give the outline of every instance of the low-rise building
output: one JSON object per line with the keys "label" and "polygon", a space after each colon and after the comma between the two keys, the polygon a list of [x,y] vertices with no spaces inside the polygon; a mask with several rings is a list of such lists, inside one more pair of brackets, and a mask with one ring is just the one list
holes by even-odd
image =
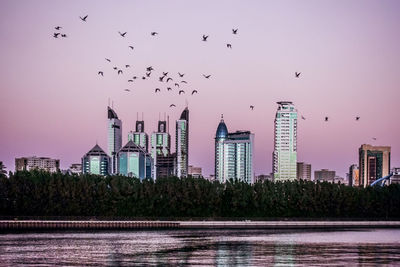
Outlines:
{"label": "low-rise building", "polygon": [[202,176],[202,169],[201,167],[197,167],[190,165],[188,167],[188,176],[190,176],[194,178],[201,178]]}
{"label": "low-rise building", "polygon": [[327,169],[322,169],[314,172],[314,180],[317,181],[323,182],[324,181],[333,183],[336,175],[336,173],[335,171],[331,171]]}
{"label": "low-rise building", "polygon": [[15,169],[16,171],[31,170],[35,169],[42,170],[50,172],[56,172],[60,171],[60,160],[58,159],[53,159],[46,157],[38,157],[34,156],[32,157],[28,157],[16,158],[15,161]]}

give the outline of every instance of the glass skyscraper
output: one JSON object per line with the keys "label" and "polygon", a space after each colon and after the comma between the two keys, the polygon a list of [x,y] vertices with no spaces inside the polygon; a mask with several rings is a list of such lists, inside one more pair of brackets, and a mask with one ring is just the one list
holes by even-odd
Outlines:
{"label": "glass skyscraper", "polygon": [[121,148],[117,154],[117,158],[118,174],[124,175],[126,176],[140,178],[138,179],[152,178],[153,161],[150,155],[145,152],[143,148],[137,145],[133,141],[129,141],[123,148]]}
{"label": "glass skyscraper", "polygon": [[224,183],[228,180],[238,180],[250,183],[254,183],[254,168],[253,164],[254,136],[250,131],[238,131],[233,133],[229,133],[222,117],[216,132],[215,143],[215,177],[219,182]]}
{"label": "glass skyscraper", "polygon": [[189,111],[187,106],[182,113],[179,120],[176,121],[176,176],[180,178],[183,177],[187,177],[188,173],[188,166],[189,144]]}
{"label": "glass skyscraper", "polygon": [[110,107],[108,107],[108,154],[111,158],[111,171],[114,175],[117,171],[116,164],[116,156],[117,152],[121,149],[122,145],[122,121],[118,119],[118,117],[115,111]]}
{"label": "glass skyscraper", "polygon": [[135,132],[131,131],[128,134],[128,141],[132,141],[137,145],[141,147],[147,152],[148,152],[148,136],[144,131],[144,121],[136,121],[136,125]]}
{"label": "glass skyscraper", "polygon": [[158,123],[158,127],[157,132],[153,132],[151,136],[151,155],[154,161],[154,173],[153,177],[157,178],[157,156],[166,156],[170,155],[170,135],[167,131],[167,122],[165,121],[159,121]]}
{"label": "glass skyscraper", "polygon": [[82,170],[83,174],[88,174],[86,173],[93,174],[101,175],[105,176],[110,174],[111,168],[111,160],[110,158],[104,151],[101,147],[96,144],[91,150],[82,157]]}
{"label": "glass skyscraper", "polygon": [[273,164],[274,181],[295,180],[297,176],[296,170],[297,168],[297,111],[292,102],[286,101],[277,102],[278,106],[278,110],[277,110],[274,123],[274,141]]}

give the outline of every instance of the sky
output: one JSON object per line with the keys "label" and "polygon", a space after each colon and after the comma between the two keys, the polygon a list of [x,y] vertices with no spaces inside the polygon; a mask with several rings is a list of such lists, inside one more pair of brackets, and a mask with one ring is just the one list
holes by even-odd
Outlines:
{"label": "sky", "polygon": [[[358,149],[363,143],[391,146],[391,167],[400,167],[400,131],[398,106],[400,93],[400,1],[345,0],[329,1],[205,1],[28,1],[2,0],[0,4],[0,159],[9,170],[14,170],[14,158],[33,155],[58,158],[63,169],[76,162],[97,143],[107,150],[107,106],[110,98],[116,111],[123,124],[123,143],[127,143],[127,133],[133,129],[138,114],[144,114],[145,131],[149,134],[157,129],[157,120],[165,114],[169,116],[173,152],[175,148],[175,123],[187,102],[190,112],[189,164],[202,167],[204,176],[214,173],[214,137],[222,113],[229,131],[249,130],[255,134],[255,174],[270,174],[272,167],[273,137],[274,119],[278,101],[292,101],[298,110],[306,119],[298,122],[298,160],[312,164],[312,171],[324,168],[335,170],[343,178],[351,164],[358,163]],[[162,72],[169,72],[168,76],[179,82],[178,72],[185,73],[186,84],[180,84],[185,93],[179,96],[177,87],[167,93],[168,84],[158,82]],[[154,68],[151,78],[144,80],[140,79],[149,65]],[[53,38],[54,31],[67,34],[66,38]],[[114,66],[124,71],[122,75],[113,70]],[[202,34],[209,35],[207,42],[202,41]],[[86,23],[78,17],[88,15]],[[134,76],[140,77],[133,82],[127,82]],[[296,79],[294,72],[301,72],[300,78]],[[232,28],[238,29],[237,35],[232,34]],[[211,75],[210,79],[205,79],[202,74]],[[104,77],[98,75],[98,71],[104,71]],[[232,45],[232,50],[226,47],[227,42]],[[154,92],[155,88],[162,89],[158,94]],[[56,25],[63,28],[59,31],[55,30]],[[124,38],[118,32],[127,32]],[[192,90],[197,90],[198,94],[191,95]],[[151,37],[152,31],[160,33]]]}

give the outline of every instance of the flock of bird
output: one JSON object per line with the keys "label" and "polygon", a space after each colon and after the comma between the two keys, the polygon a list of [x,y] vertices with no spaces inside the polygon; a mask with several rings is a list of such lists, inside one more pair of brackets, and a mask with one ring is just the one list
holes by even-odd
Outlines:
{"label": "flock of bird", "polygon": [[[178,95],[185,94],[185,90],[179,86],[183,84],[188,84],[187,80],[183,80],[185,74],[178,72],[177,78],[170,77],[168,72],[162,72],[162,75],[157,78],[159,82],[167,84],[166,91],[173,91],[173,88],[178,88]],[[143,76],[142,74],[140,79],[145,80],[150,79],[153,73],[154,69],[151,65],[145,69]],[[58,32],[54,32],[52,36],[57,39],[60,35],[63,39],[67,37],[67,34],[59,32],[63,28],[61,26],[57,26],[53,28]],[[112,69],[116,71],[117,75],[123,75],[124,73],[123,69],[116,66]],[[208,41],[209,35],[203,34],[201,39],[204,43]],[[135,80],[140,78],[138,76],[134,76],[126,81],[130,83],[134,82]],[[122,38],[126,38],[127,32],[122,32],[118,31],[118,33]],[[84,17],[79,17],[82,22],[87,22],[88,15],[82,16]],[[300,78],[301,72],[296,71],[294,77],[296,78]],[[99,76],[104,76],[104,70],[100,70],[97,72]],[[210,79],[211,75],[209,74],[203,74],[204,79]],[[149,34],[154,37],[160,33],[154,31]],[[232,30],[232,34],[237,35],[238,33],[238,28]],[[157,87],[153,92],[157,93],[161,92],[161,88]],[[192,90],[191,95],[197,94],[199,92],[196,90]],[[228,43],[226,45],[227,48],[232,49],[232,44]],[[325,116],[323,121],[328,122],[329,121],[329,117]],[[129,44],[128,48],[134,51],[134,46],[130,45]],[[356,115],[355,120],[359,122],[360,117]],[[126,63],[125,68],[126,69],[130,68],[130,65]],[[250,104],[250,109],[254,110],[255,106]],[[109,63],[113,62],[108,58],[104,58]],[[171,108],[177,106],[174,104],[169,104]],[[307,119],[301,114],[302,121]],[[129,89],[124,89],[124,91],[128,92],[132,91]],[[377,138],[373,136],[372,140],[377,140]]]}

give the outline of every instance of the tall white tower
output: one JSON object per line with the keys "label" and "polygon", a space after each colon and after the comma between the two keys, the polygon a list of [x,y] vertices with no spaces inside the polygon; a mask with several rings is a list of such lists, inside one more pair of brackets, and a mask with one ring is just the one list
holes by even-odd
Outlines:
{"label": "tall white tower", "polygon": [[188,172],[189,138],[189,111],[187,106],[182,113],[180,119],[176,121],[176,163],[177,161],[176,168],[176,176],[180,178],[183,177],[187,177]]}
{"label": "tall white tower", "polygon": [[297,163],[297,111],[292,102],[286,101],[276,102],[279,105],[276,114],[274,124],[274,141],[273,164],[274,181],[294,180],[296,179]]}
{"label": "tall white tower", "polygon": [[116,175],[117,171],[117,155],[116,155],[121,148],[122,146],[122,121],[118,119],[118,117],[116,113],[112,108],[108,106],[108,154],[111,158],[111,173]]}

